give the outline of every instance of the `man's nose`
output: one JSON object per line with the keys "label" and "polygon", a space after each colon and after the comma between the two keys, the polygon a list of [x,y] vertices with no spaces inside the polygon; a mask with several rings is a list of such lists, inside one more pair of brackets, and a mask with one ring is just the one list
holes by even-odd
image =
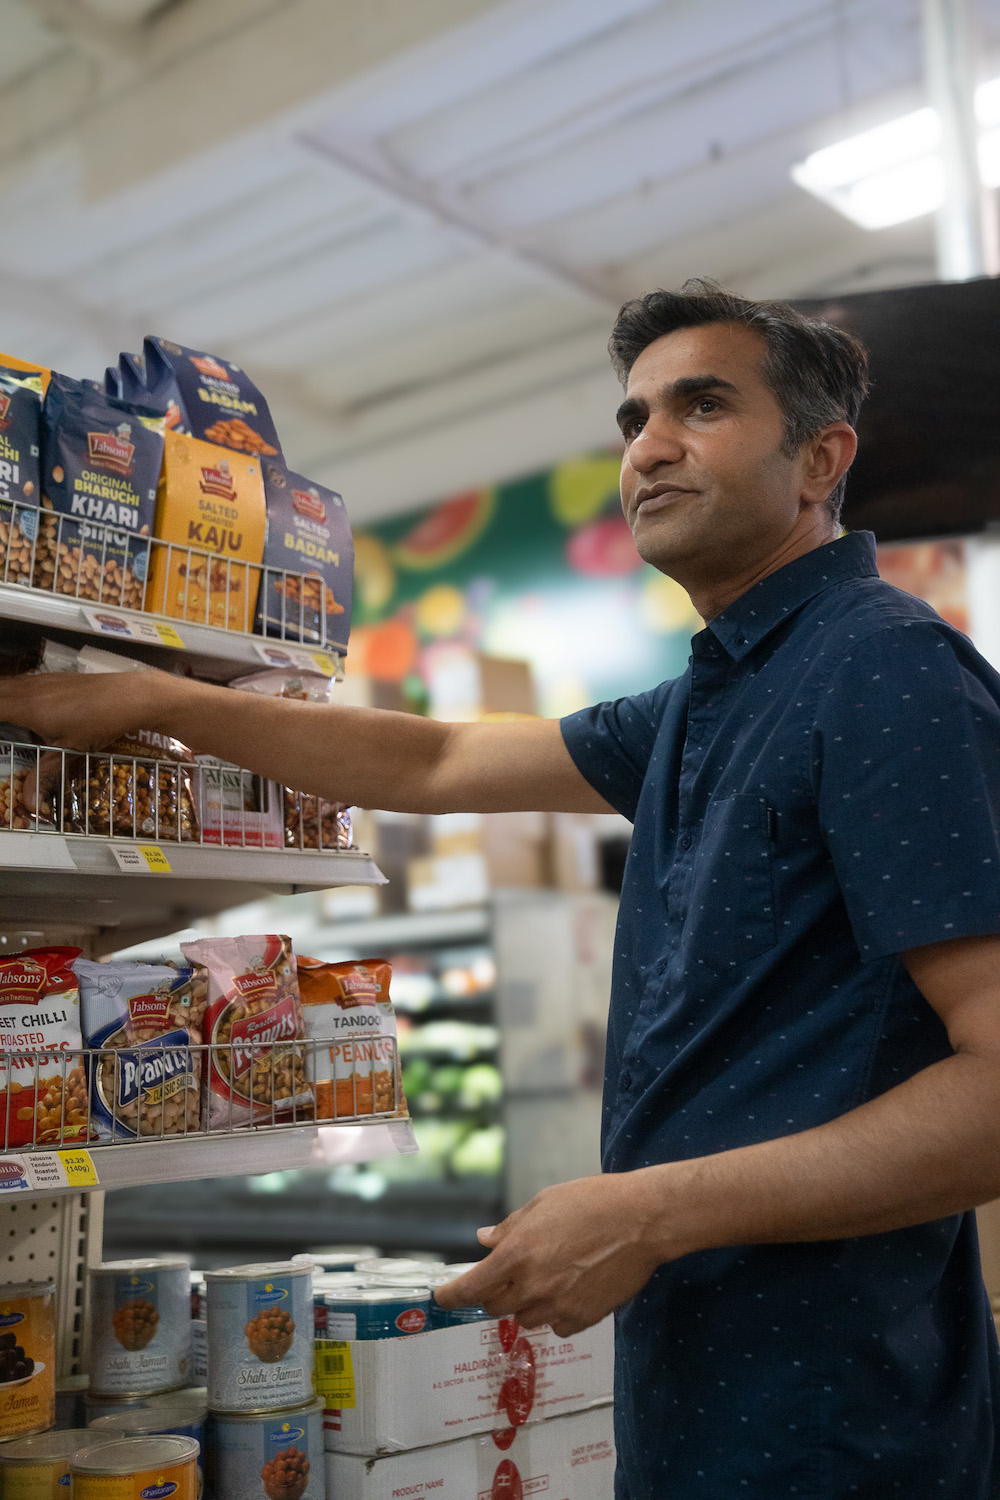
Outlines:
{"label": "man's nose", "polygon": [[628,460],[632,468],[641,473],[647,473],[660,464],[675,464],[684,456],[683,432],[676,423],[666,418],[651,415],[644,425],[642,430],[633,440],[628,449]]}

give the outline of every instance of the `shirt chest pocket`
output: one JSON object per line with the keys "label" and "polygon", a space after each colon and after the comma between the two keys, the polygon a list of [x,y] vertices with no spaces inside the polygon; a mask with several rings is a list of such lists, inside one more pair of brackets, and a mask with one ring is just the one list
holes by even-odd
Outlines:
{"label": "shirt chest pocket", "polygon": [[775,945],[777,937],[773,890],[770,822],[773,816],[766,801],[751,794],[739,794],[709,803],[694,856],[684,932],[687,965],[702,964],[721,973],[738,971],[746,962]]}

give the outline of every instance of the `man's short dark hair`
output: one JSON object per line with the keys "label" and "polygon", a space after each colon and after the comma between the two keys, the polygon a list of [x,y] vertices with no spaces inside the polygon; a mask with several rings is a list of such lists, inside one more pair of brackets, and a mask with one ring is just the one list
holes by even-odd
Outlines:
{"label": "man's short dark hair", "polygon": [[[731,323],[746,326],[759,336],[767,347],[763,370],[783,415],[785,432],[783,451],[791,456],[829,424],[842,420],[854,425],[868,386],[868,362],[865,347],[853,335],[831,324],[805,317],[785,302],[748,300],[707,279],[687,281],[679,291],[656,290],[622,305],[609,342],[610,360],[624,387],[636,358],[655,340],[678,329],[714,323]],[[845,474],[826,501],[833,519],[838,521],[846,483]]]}

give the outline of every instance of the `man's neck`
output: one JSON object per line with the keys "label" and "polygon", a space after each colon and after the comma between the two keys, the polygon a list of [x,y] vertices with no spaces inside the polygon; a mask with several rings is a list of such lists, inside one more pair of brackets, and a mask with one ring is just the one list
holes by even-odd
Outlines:
{"label": "man's neck", "polygon": [[802,536],[793,534],[774,553],[723,580],[710,579],[687,582],[683,579],[677,579],[687,590],[698,613],[707,624],[724,612],[740,597],[764,579],[807,553],[838,539],[841,533],[840,525],[831,523],[830,529],[812,530]]}

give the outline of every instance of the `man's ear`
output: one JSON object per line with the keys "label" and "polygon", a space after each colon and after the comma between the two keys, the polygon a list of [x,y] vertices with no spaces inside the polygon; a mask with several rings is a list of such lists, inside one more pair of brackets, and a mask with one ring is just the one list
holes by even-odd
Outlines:
{"label": "man's ear", "polygon": [[857,450],[857,434],[851,425],[844,420],[829,425],[803,446],[804,471],[800,497],[806,504],[823,504],[852,464]]}

